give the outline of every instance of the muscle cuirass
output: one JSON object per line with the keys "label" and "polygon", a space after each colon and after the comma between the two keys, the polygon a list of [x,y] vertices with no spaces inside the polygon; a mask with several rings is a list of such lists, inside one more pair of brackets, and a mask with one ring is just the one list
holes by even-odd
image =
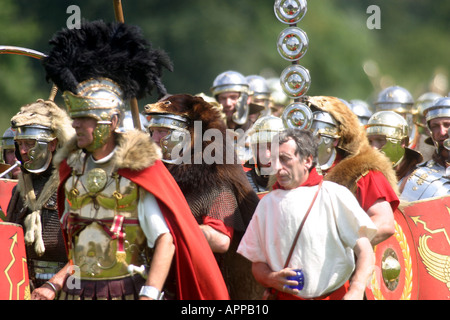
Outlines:
{"label": "muscle cuirass", "polygon": [[406,201],[414,201],[433,197],[446,196],[450,194],[450,178],[445,175],[446,171],[444,167],[433,160],[430,160],[423,164],[422,164],[411,174],[406,183],[400,198]]}
{"label": "muscle cuirass", "polygon": [[118,175],[111,161],[102,164],[94,163],[89,156],[80,167],[74,167],[71,177],[65,182],[65,193],[67,202],[69,206],[66,220],[68,237],[69,257],[79,269],[81,279],[92,280],[119,279],[130,275],[127,269],[130,264],[138,266],[146,265],[146,239],[138,220],[138,205],[140,189],[137,185],[125,178]]}

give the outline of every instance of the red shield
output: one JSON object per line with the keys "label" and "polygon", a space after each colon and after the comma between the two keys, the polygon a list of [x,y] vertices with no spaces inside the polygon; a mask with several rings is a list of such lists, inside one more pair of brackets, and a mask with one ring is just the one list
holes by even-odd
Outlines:
{"label": "red shield", "polygon": [[12,194],[12,190],[17,183],[17,180],[4,179],[0,179],[0,222],[5,220],[7,208]]}
{"label": "red shield", "polygon": [[385,299],[396,300],[400,299],[439,300],[445,300],[450,299],[450,196],[434,198],[402,204],[400,209],[394,213],[396,224],[396,231],[394,235],[374,248],[376,259],[376,269],[371,282],[366,291],[367,299]]}
{"label": "red shield", "polygon": [[417,253],[419,272],[419,299],[424,300],[432,299],[437,300],[450,299],[450,196],[434,198],[426,200],[412,202],[404,208],[404,212],[412,228],[411,228],[417,247]]}
{"label": "red shield", "polygon": [[30,293],[28,273],[25,246],[22,227],[16,224],[0,222],[0,300],[21,300],[30,298]]}
{"label": "red shield", "polygon": [[370,300],[417,300],[419,297],[419,277],[416,246],[408,219],[399,209],[394,212],[395,224],[395,234],[386,240],[377,245],[374,249],[376,261],[375,266],[375,271],[369,284],[366,290],[366,297]]}

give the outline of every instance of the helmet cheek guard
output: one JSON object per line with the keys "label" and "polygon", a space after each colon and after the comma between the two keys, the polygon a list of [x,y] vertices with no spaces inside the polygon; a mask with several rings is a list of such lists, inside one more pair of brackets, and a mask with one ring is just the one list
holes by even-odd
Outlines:
{"label": "helmet cheek guard", "polygon": [[384,153],[389,158],[395,167],[399,163],[405,154],[405,148],[408,144],[409,136],[409,128],[406,119],[397,113],[392,111],[380,111],[373,114],[366,125],[366,133],[368,137],[375,135],[381,135],[386,137],[386,143],[381,147],[380,151]]}
{"label": "helmet cheek guard", "polygon": [[387,138],[386,143],[380,150],[382,152],[390,159],[394,167],[395,166],[399,164],[405,154],[405,150],[400,140],[397,139]]}
{"label": "helmet cheek guard", "polygon": [[148,123],[148,129],[157,128],[165,128],[169,130],[169,134],[160,139],[160,144],[163,155],[162,161],[168,163],[179,164],[191,145],[191,137],[188,129],[191,122],[187,117],[168,113],[152,112],[152,105],[146,105],[145,107]]}
{"label": "helmet cheek guard", "polygon": [[183,157],[189,150],[191,140],[189,132],[185,130],[170,130],[169,134],[160,140],[160,144],[163,156],[163,161],[167,163],[176,164],[181,164]]}
{"label": "helmet cheek guard", "polygon": [[40,173],[47,170],[52,160],[52,152],[49,150],[48,143],[55,139],[54,135],[51,129],[47,127],[39,125],[27,125],[14,128],[16,132],[14,139],[17,145],[17,140],[35,140],[35,145],[29,149],[27,153],[29,160],[24,162],[17,146],[16,144],[16,158],[23,163],[23,168],[32,173]]}
{"label": "helmet cheek guard", "polygon": [[49,166],[51,162],[51,153],[48,147],[48,142],[36,141],[35,147],[29,150],[28,155],[30,160],[24,163],[23,165],[26,170],[33,173],[37,173],[44,172]]}
{"label": "helmet cheek guard", "polygon": [[93,151],[98,149],[104,145],[107,141],[111,135],[111,129],[110,131],[111,124],[109,123],[104,123],[98,122],[93,132],[93,142],[85,149],[89,152],[93,152]]}
{"label": "helmet cheek guard", "polygon": [[313,114],[313,119],[311,129],[310,129],[313,133],[313,135],[319,139],[318,144],[318,162],[320,169],[325,170],[329,169],[332,165],[337,155],[336,149],[334,145],[335,141],[340,138],[339,131],[339,126],[335,119],[327,112],[319,111],[314,111]]}

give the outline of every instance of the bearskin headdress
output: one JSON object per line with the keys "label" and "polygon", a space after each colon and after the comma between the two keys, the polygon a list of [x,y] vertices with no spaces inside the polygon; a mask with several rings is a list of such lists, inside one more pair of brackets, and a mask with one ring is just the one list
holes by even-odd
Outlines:
{"label": "bearskin headdress", "polygon": [[24,126],[28,126],[37,125],[49,128],[53,132],[54,137],[58,139],[58,148],[62,147],[75,136],[75,131],[72,127],[72,121],[65,111],[58,106],[52,101],[49,100],[45,101],[39,98],[38,100],[30,104],[21,107],[20,111],[11,118],[11,126],[14,128]]}
{"label": "bearskin headdress", "polygon": [[56,33],[49,42],[52,48],[47,57],[43,59],[43,65],[46,71],[47,80],[51,80],[61,91],[69,91],[77,95],[77,86],[84,81],[91,79],[105,78],[110,79],[118,84],[123,93],[123,99],[135,98],[140,99],[149,94],[156,88],[160,98],[167,92],[161,80],[163,68],[172,71],[172,64],[166,53],[162,50],[152,49],[151,45],[144,37],[139,27],[122,23],[106,23],[102,21],[83,21],[80,29],[64,29]]}
{"label": "bearskin headdress", "polygon": [[398,191],[396,175],[391,162],[385,155],[371,147],[366,136],[365,130],[360,126],[358,118],[344,102],[338,98],[327,96],[318,96],[312,97],[306,96],[302,98],[302,102],[308,105],[314,111],[320,110],[329,113],[338,122],[338,133],[340,137],[340,141],[337,147],[346,152],[344,159],[339,162],[325,177],[326,180],[332,181],[347,187],[351,191],[356,194],[357,180],[364,174],[371,170],[382,172],[396,193]]}
{"label": "bearskin headdress", "polygon": [[220,105],[209,103],[199,96],[194,96],[187,94],[177,94],[175,95],[168,95],[156,103],[144,106],[144,113],[151,117],[152,114],[170,114],[184,117],[190,121],[189,131],[191,132],[191,137],[194,137],[194,123],[197,121],[201,122],[202,126],[202,135],[209,129],[215,129],[220,131],[225,136],[227,127],[222,115]]}
{"label": "bearskin headdress", "polygon": [[[234,221],[224,221],[228,225],[232,225],[236,231],[243,231],[250,220],[258,202],[258,198],[249,183],[235,153],[235,149],[229,143],[234,141],[227,138],[227,128],[222,116],[220,107],[216,106],[205,101],[202,97],[185,94],[178,94],[169,96],[153,104],[146,105],[144,111],[148,116],[166,114],[184,117],[190,121],[187,128],[191,136],[191,146],[190,163],[172,164],[166,164],[169,170],[179,185],[189,204],[195,216],[196,212],[204,214],[210,210],[211,200],[218,196],[220,191],[225,188],[233,193],[236,200],[227,199],[227,197],[222,197],[219,201],[236,201],[240,214],[234,216]],[[196,153],[199,143],[201,143],[201,152],[209,154],[212,149],[221,156],[214,159],[223,161],[209,163],[202,157],[201,163],[195,162]],[[210,140],[204,133],[213,128],[216,133],[221,133]],[[226,217],[221,216],[226,210],[216,213],[216,219],[228,220]],[[227,152],[229,161],[232,157],[232,163],[227,162]],[[201,124],[201,131],[198,129]]]}
{"label": "bearskin headdress", "polygon": [[362,147],[368,145],[368,141],[366,137],[365,132],[360,125],[357,117],[340,98],[328,96],[306,96],[302,98],[302,102],[306,104],[314,111],[320,110],[321,111],[328,112],[338,123],[338,133],[341,138],[338,147],[348,153],[353,155],[358,154]]}
{"label": "bearskin headdress", "polygon": [[[202,97],[185,94],[177,94],[168,96],[158,102],[144,106],[144,112],[151,122],[152,116],[159,115],[173,115],[182,117],[187,120],[187,127],[183,128],[190,132],[191,145],[189,149],[190,155],[184,155],[184,160],[182,164],[176,166],[173,170],[181,170],[181,168],[192,170],[191,164],[195,164],[196,168],[202,166],[202,170],[204,174],[205,183],[211,183],[213,179],[208,179],[206,173],[209,172],[213,175],[217,174],[218,163],[227,163],[226,158],[228,152],[229,159],[236,165],[237,161],[234,149],[230,149],[230,143],[227,144],[226,137],[227,136],[226,125],[223,119],[219,108],[207,102]],[[207,164],[203,153],[207,147],[214,152],[215,160],[212,164]],[[213,128],[216,133],[220,133],[220,139],[204,139],[204,133]],[[185,175],[180,175],[179,179],[189,181],[189,177]],[[199,159],[198,151],[202,152]],[[197,147],[201,144],[201,148]],[[198,162],[201,158],[201,163]]]}

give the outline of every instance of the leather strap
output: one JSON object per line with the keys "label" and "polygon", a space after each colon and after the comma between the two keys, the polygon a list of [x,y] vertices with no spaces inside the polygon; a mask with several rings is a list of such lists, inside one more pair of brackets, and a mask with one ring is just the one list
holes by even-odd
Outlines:
{"label": "leather strap", "polygon": [[317,197],[322,185],[323,180],[321,180],[318,186],[318,188],[310,205],[300,225],[296,235],[293,242],[284,266],[285,269],[288,265],[293,253],[295,247],[301,232],[301,231],[308,216]]}
{"label": "leather strap", "polygon": [[[318,188],[310,205],[300,225],[293,242],[290,249],[288,256],[285,262],[284,268],[286,268],[288,265],[299,237],[302,229],[307,218],[317,197],[322,185],[323,180],[321,180],[318,186]],[[277,300],[278,298],[279,291],[275,289],[269,288],[267,288],[264,292],[263,298],[261,299],[266,300]]]}

